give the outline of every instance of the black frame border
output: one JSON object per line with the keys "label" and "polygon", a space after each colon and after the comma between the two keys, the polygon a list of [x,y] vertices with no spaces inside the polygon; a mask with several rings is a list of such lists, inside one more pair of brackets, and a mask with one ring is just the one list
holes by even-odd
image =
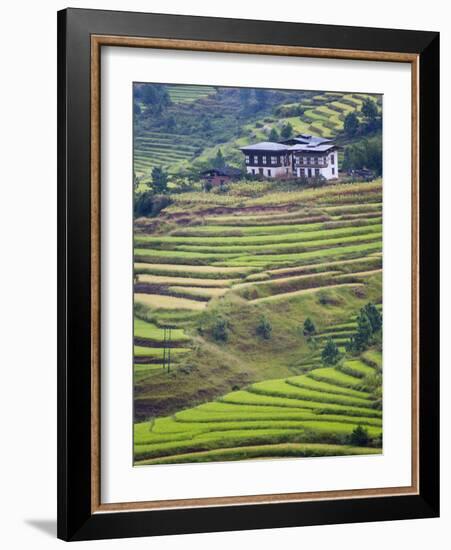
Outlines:
{"label": "black frame border", "polygon": [[[171,15],[77,9],[58,11],[58,537],[64,540],[82,540],[238,530],[326,524],[438,517],[439,513],[439,32],[415,31]],[[322,48],[418,54],[419,59],[419,349],[420,384],[419,389],[419,495],[340,499],[323,501],[275,503],[158,510],[91,513],[91,439],[86,435],[91,433],[91,202],[91,183],[90,51],[91,35],[111,35]]]}

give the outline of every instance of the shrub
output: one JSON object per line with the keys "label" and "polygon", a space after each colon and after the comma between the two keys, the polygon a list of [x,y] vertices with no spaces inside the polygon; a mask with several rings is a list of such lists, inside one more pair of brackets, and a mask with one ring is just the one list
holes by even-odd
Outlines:
{"label": "shrub", "polygon": [[307,317],[304,322],[303,329],[303,334],[306,336],[311,336],[316,333],[316,328],[314,324],[311,319]]}
{"label": "shrub", "polygon": [[215,340],[219,342],[227,342],[229,337],[229,331],[228,322],[222,318],[218,318],[214,324],[212,330],[212,335]]}
{"label": "shrub", "polygon": [[349,437],[349,444],[357,446],[367,446],[370,440],[368,430],[360,425],[358,425],[352,432]]}
{"label": "shrub", "polygon": [[264,339],[268,340],[271,338],[272,328],[271,324],[267,318],[263,316],[260,320],[256,330],[257,334]]}
{"label": "shrub", "polygon": [[162,195],[156,195],[151,191],[147,191],[135,197],[134,209],[135,217],[154,217],[158,215],[161,211],[172,203],[171,199],[169,197]]}

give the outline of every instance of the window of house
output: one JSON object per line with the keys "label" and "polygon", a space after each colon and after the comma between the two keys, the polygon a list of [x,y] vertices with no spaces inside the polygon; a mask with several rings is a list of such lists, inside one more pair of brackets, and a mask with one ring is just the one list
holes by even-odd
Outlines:
{"label": "window of house", "polygon": [[254,155],[254,164],[258,164],[258,156],[256,155]]}
{"label": "window of house", "polygon": [[307,174],[308,172],[308,177],[312,177],[312,169],[309,168]]}
{"label": "window of house", "polygon": [[332,175],[335,175],[335,169],[333,166],[331,170],[332,171]]}
{"label": "window of house", "polygon": [[301,167],[300,172],[301,177],[305,177],[305,170],[306,169],[302,168]]}
{"label": "window of house", "polygon": [[249,155],[246,155],[245,158],[245,163],[248,164],[249,164],[250,159]]}
{"label": "window of house", "polygon": [[253,167],[252,169],[252,174],[255,175],[256,173],[255,169]]}
{"label": "window of house", "polygon": [[320,174],[320,169],[316,168],[315,171],[315,176],[319,176]]}
{"label": "window of house", "polygon": [[263,164],[266,164],[267,162],[267,157],[265,156],[263,156],[262,159]]}
{"label": "window of house", "polygon": [[259,168],[259,174],[262,175],[264,174],[263,169],[264,168]]}
{"label": "window of house", "polygon": [[333,153],[331,156],[331,163],[332,165],[335,164],[335,157]]}
{"label": "window of house", "polygon": [[267,175],[270,176],[271,176],[271,169],[267,169]]}
{"label": "window of house", "polygon": [[277,157],[275,156],[271,156],[271,164],[276,164],[277,162]]}
{"label": "window of house", "polygon": [[314,157],[314,164],[318,164],[318,157]]}

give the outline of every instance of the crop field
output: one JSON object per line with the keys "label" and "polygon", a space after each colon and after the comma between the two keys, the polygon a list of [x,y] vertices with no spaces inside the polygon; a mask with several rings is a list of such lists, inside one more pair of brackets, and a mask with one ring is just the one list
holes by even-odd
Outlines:
{"label": "crop field", "polygon": [[170,98],[173,102],[178,103],[188,103],[195,100],[206,97],[212,94],[216,91],[214,87],[209,86],[191,85],[182,85],[178,84],[176,85],[169,85],[167,86]]}
{"label": "crop field", "polygon": [[[271,183],[260,183],[247,193],[241,182],[227,194],[190,192],[175,195],[172,204],[162,210],[151,226],[135,224],[135,328],[134,371],[135,397],[134,457],[137,465],[285,457],[306,457],[380,453],[382,448],[382,415],[380,393],[382,362],[380,345],[374,345],[362,353],[349,354],[345,346],[357,329],[359,309],[371,301],[382,312],[382,182],[378,180],[371,183],[353,183],[301,190],[279,189]],[[342,356],[337,364],[325,366],[321,354],[326,343],[332,339]],[[305,337],[301,327],[307,315],[315,321],[316,331],[312,337]],[[369,441],[360,445],[351,439],[357,427],[364,429]],[[262,336],[258,328],[264,318],[273,329]]]}
{"label": "crop field", "polygon": [[[278,380],[270,380],[253,384],[244,390],[227,394],[218,400],[179,412],[169,417],[158,418],[148,422],[140,422],[135,425],[135,458],[137,464],[188,462],[219,460],[223,457],[229,459],[259,458],[274,456],[318,456],[346,454],[368,454],[380,452],[377,447],[357,448],[350,452],[345,440],[357,426],[365,427],[370,437],[376,441],[382,436],[382,414],[372,394],[362,389],[365,377],[376,371],[376,367],[370,366],[362,359],[361,366],[368,370],[355,371],[354,375],[346,374],[336,368],[312,368],[305,374]],[[345,368],[354,361],[345,362],[341,368]],[[290,454],[285,452],[288,445],[292,445]]]}

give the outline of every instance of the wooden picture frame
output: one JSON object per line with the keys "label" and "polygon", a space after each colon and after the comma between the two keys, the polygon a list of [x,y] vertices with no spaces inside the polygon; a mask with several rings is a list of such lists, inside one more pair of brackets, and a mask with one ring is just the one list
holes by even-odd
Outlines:
{"label": "wooden picture frame", "polygon": [[[436,517],[439,512],[439,419],[438,285],[439,225],[439,34],[429,32],[348,27],[75,9],[58,12],[58,290],[59,294],[58,357],[58,536],[65,540],[78,540],[279,527],[414,518]],[[295,493],[135,503],[101,504],[100,497],[100,240],[100,54],[102,46],[118,46],[341,59],[403,62],[412,66],[412,325],[413,329],[412,356],[412,486],[299,494]]]}

